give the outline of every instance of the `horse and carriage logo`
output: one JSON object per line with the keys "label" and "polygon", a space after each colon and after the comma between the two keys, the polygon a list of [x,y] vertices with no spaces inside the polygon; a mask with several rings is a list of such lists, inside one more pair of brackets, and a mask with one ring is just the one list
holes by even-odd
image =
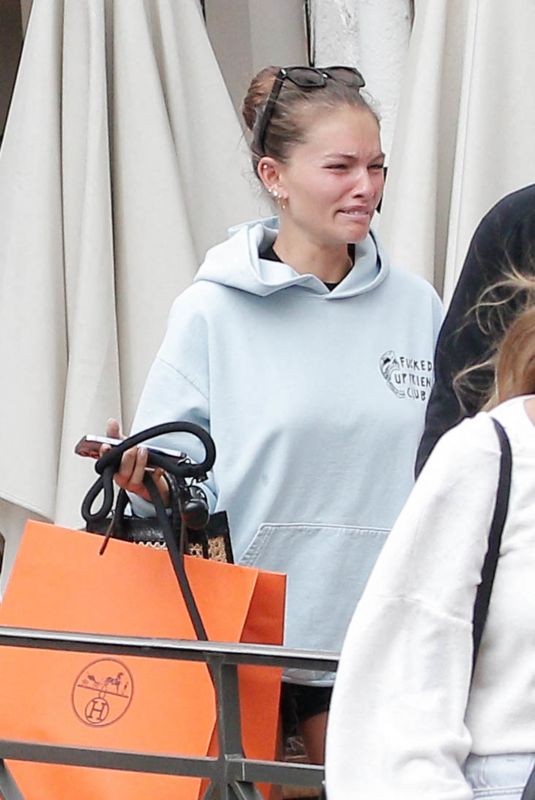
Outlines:
{"label": "horse and carriage logo", "polygon": [[100,659],[91,663],[80,672],[75,680],[72,692],[72,704],[77,717],[84,723],[93,727],[103,727],[117,722],[127,711],[131,703],[133,692],[133,683],[132,676],[125,664],[115,659]]}

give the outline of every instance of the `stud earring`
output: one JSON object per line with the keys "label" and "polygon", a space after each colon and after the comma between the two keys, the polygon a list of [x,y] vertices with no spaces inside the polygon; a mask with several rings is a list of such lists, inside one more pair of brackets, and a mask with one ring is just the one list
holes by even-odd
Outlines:
{"label": "stud earring", "polygon": [[279,197],[279,192],[274,188],[273,187],[270,191],[271,195],[276,201]]}

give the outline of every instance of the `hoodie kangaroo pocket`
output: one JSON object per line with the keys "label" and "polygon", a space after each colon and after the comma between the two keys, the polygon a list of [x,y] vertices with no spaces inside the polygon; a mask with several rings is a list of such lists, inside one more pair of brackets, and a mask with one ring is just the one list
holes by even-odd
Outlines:
{"label": "hoodie kangaroo pocket", "polygon": [[332,525],[316,525],[303,523],[277,524],[266,523],[261,526],[240,560],[242,564],[287,574],[285,646],[320,650],[339,651],[352,615],[388,533],[385,529]]}

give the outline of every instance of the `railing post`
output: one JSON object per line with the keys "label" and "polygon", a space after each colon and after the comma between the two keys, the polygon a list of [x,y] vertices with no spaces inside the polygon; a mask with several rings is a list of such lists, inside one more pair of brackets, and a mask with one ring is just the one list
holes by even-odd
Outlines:
{"label": "railing post", "polygon": [[225,663],[224,657],[218,656],[208,656],[207,660],[214,678],[216,693],[218,744],[219,752],[218,756],[219,764],[218,772],[219,794],[220,800],[263,800],[261,794],[252,783],[248,782],[237,781],[229,777],[228,770],[229,762],[234,759],[244,757],[242,739],[239,691],[238,670],[237,665]]}
{"label": "railing post", "polygon": [[0,757],[0,800],[25,800],[7,767],[4,760]]}

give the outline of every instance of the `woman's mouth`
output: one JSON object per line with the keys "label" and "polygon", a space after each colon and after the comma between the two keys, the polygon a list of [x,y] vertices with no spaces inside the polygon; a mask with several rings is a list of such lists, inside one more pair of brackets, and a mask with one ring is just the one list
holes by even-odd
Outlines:
{"label": "woman's mouth", "polygon": [[360,207],[346,207],[348,208],[341,209],[339,213],[340,213],[346,217],[356,220],[365,221],[369,221],[371,217],[371,214],[368,208]]}

